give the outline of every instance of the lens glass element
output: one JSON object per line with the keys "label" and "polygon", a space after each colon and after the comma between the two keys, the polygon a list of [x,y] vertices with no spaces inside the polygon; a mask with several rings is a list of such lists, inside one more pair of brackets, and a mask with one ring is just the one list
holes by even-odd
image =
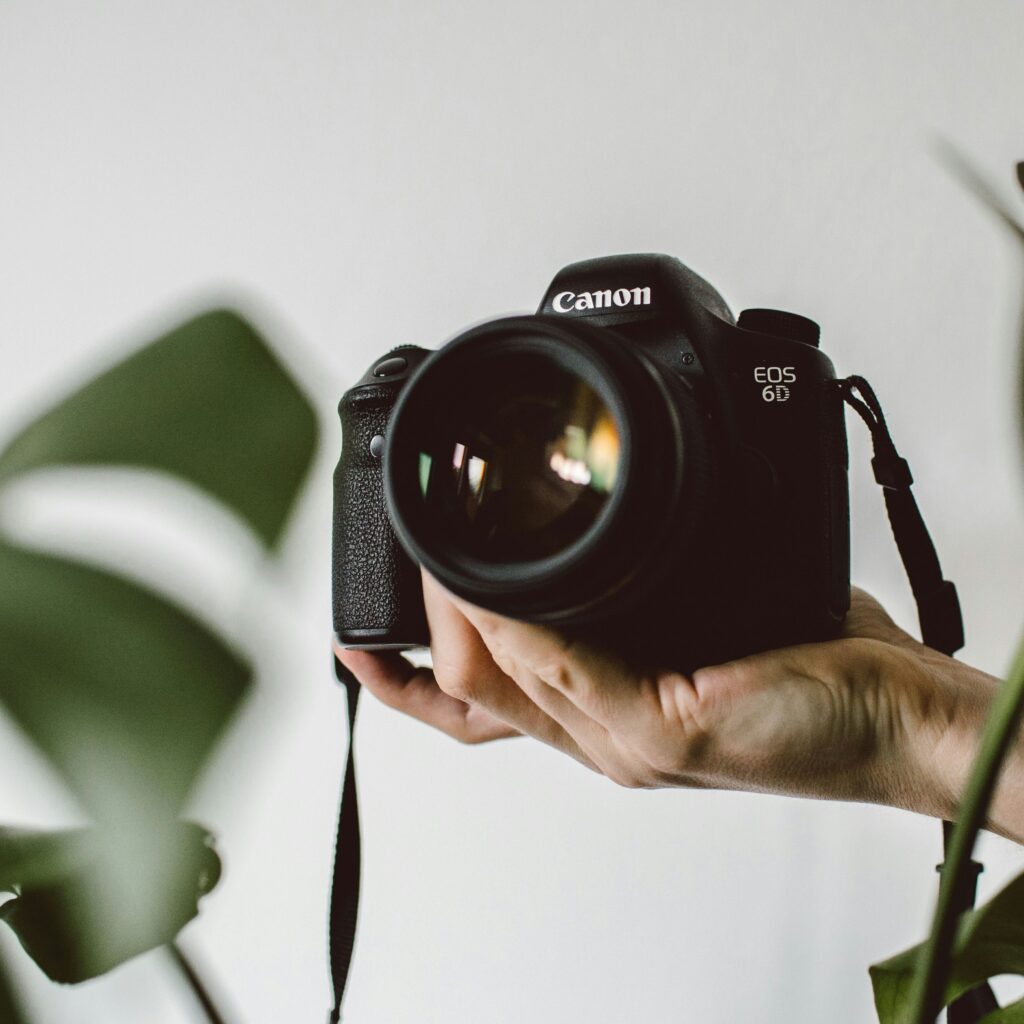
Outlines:
{"label": "lens glass element", "polygon": [[447,409],[435,409],[428,443],[419,458],[419,481],[427,515],[448,540],[472,556],[493,562],[529,561],[555,555],[583,536],[597,519],[613,491],[619,470],[620,433],[616,420],[602,398],[578,376],[542,357],[520,354],[515,359],[495,359],[471,386],[463,386],[446,398]]}

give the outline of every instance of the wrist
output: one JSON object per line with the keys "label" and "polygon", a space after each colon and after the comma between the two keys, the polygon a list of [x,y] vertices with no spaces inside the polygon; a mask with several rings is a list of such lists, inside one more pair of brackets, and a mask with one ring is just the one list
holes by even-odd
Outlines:
{"label": "wrist", "polygon": [[[1001,681],[987,674],[953,659],[928,651],[921,657],[929,671],[931,691],[928,712],[916,739],[914,754],[923,783],[925,804],[921,811],[948,820],[955,820],[972,771],[990,707]],[[1024,752],[1018,739],[1014,741],[1007,753],[999,781],[989,807],[986,829],[1024,844]]]}

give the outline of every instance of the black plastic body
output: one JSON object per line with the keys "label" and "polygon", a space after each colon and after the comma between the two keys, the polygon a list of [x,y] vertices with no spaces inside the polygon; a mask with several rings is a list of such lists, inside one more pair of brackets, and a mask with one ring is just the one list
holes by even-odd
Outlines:
{"label": "black plastic body", "polygon": [[385,437],[397,397],[414,370],[429,353],[418,347],[403,346],[386,355],[406,358],[406,370],[384,378],[374,377],[373,368],[343,396],[339,406],[342,434],[342,454],[334,474],[333,567],[332,576],[334,628],[336,636],[346,646],[369,649],[403,649],[425,645],[428,641],[419,570],[402,548],[392,528],[385,506],[381,454],[372,441]]}
{"label": "black plastic body", "polygon": [[[410,347],[410,373],[385,385],[366,377],[342,399],[343,451],[335,480],[335,631],[344,645],[370,647],[407,647],[429,643],[413,552],[451,589],[484,606],[525,620],[547,622],[625,653],[686,670],[765,649],[836,636],[849,605],[849,524],[846,444],[842,402],[831,363],[816,345],[816,325],[769,311],[752,311],[740,320],[762,329],[738,326],[718,292],[678,261],[663,255],[630,255],[591,260],[565,267],[553,280],[535,317],[485,325],[453,341],[435,357]],[[641,404],[667,407],[664,419],[638,424],[648,431],[631,456],[633,509],[616,548],[626,548],[637,571],[611,594],[597,585],[596,601],[551,601],[552,590],[515,589],[516,566],[509,566],[504,585],[476,586],[416,538],[391,487],[385,504],[381,461],[366,454],[370,436],[388,433],[388,416],[401,393],[403,406],[411,406],[417,383],[449,349],[474,345],[472,336],[533,320],[538,331],[575,333],[581,344],[604,350],[612,373],[618,348],[624,377],[647,370],[659,389]],[[654,479],[673,463],[673,424],[688,437],[689,480],[658,490]],[[396,539],[390,522],[397,524],[406,552]]]}

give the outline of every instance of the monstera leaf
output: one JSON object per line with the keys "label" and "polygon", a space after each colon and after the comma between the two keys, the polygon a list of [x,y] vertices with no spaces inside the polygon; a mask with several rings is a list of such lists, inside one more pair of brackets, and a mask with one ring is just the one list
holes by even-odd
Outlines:
{"label": "monstera leaf", "polygon": [[213,888],[220,876],[221,866],[209,833],[193,823],[173,823],[160,831],[161,858],[153,859],[149,834],[143,858],[133,856],[134,838],[109,831],[86,829],[57,833],[42,833],[0,828],[0,889],[15,896],[0,907],[0,916],[13,930],[27,952],[52,981],[72,983],[88,980],[143,952],[170,942],[197,913],[199,899]]}
{"label": "monstera leaf", "polygon": [[[27,550],[0,538],[0,706],[50,761],[97,824],[95,829],[50,836],[0,828],[0,889],[15,893],[0,914],[47,975],[65,982],[92,977],[151,947],[167,942],[196,914],[198,897],[213,887],[221,870],[204,831],[178,823],[179,815],[206,761],[250,686],[251,668],[246,658],[190,613],[132,581],[70,559]],[[233,312],[216,311],[193,319],[122,361],[34,420],[0,454],[0,489],[21,473],[52,466],[123,466],[168,473],[212,496],[247,524],[268,548],[275,548],[311,461],[317,441],[317,422],[310,404],[251,325]]]}
{"label": "monstera leaf", "polygon": [[250,667],[204,626],[165,599],[125,579],[64,559],[0,544],[0,648],[4,653],[0,677],[0,703],[44,752],[85,805],[101,821],[131,820],[137,825],[152,817],[161,820],[176,815],[206,757],[250,683]]}
{"label": "monstera leaf", "polygon": [[89,383],[27,426],[0,454],[0,486],[13,475],[32,469],[60,465],[113,465],[155,469],[177,476],[208,492],[246,521],[269,546],[276,542],[308,468],[317,440],[317,421],[309,403],[250,324],[233,312],[221,310],[199,316],[150,344]]}
{"label": "monstera leaf", "polygon": [[12,987],[4,961],[2,952],[0,952],[0,1020],[6,1024],[28,1024],[23,1009]]}

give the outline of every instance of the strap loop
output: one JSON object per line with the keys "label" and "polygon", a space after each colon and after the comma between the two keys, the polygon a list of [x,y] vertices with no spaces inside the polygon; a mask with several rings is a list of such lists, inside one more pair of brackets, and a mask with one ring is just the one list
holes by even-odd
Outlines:
{"label": "strap loop", "polygon": [[844,400],[858,413],[870,430],[874,449],[872,467],[876,480],[882,487],[893,534],[911,586],[917,608],[922,640],[927,645],[950,656],[964,645],[962,614],[955,585],[944,578],[934,545],[911,490],[913,478],[908,462],[898,453],[891,436],[878,398],[866,380],[857,375],[836,382]]}
{"label": "strap loop", "polygon": [[886,489],[899,490],[907,489],[914,483],[908,462],[894,453],[892,455],[876,456],[870,461],[876,482]]}

